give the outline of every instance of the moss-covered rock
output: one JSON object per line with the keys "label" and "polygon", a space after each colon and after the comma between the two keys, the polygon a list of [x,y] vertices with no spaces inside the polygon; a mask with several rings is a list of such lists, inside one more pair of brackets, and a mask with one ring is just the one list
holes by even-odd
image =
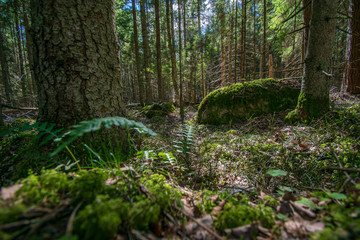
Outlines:
{"label": "moss-covered rock", "polygon": [[169,114],[170,113],[175,111],[175,108],[173,104],[169,103],[162,103],[158,104],[154,104],[149,106],[145,106],[143,109],[146,116],[146,117],[150,118],[157,117],[163,117]]}
{"label": "moss-covered rock", "polygon": [[199,123],[218,124],[224,124],[238,122],[263,114],[275,112],[295,108],[300,91],[300,82],[296,81],[266,79],[254,80],[256,81],[235,84],[221,89],[216,90],[207,95],[201,103],[198,111],[197,120]]}

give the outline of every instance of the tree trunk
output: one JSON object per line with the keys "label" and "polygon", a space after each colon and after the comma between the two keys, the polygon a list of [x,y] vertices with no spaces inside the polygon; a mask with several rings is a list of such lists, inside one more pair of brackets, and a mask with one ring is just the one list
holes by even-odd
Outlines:
{"label": "tree trunk", "polygon": [[20,69],[19,75],[21,84],[22,94],[23,100],[22,98],[22,102],[25,106],[27,103],[27,98],[26,77],[24,67],[24,61],[22,49],[20,29],[19,17],[18,15],[19,7],[18,0],[16,0],[14,1],[15,13],[15,28],[17,41],[17,45],[19,61],[19,71]]}
{"label": "tree trunk", "polygon": [[308,42],[309,34],[309,27],[311,16],[311,11],[312,13],[311,7],[310,0],[303,0],[303,7],[307,6],[303,11],[304,28],[303,35],[302,54],[302,66],[301,66],[304,70],[305,59]]}
{"label": "tree trunk", "polygon": [[254,30],[253,35],[253,80],[257,79],[256,78],[257,63],[256,46],[256,0],[254,0],[253,5],[253,23]]}
{"label": "tree trunk", "polygon": [[33,56],[33,45],[31,36],[30,31],[30,25],[28,17],[27,10],[26,0],[24,0],[22,1],[23,13],[24,23],[26,39],[27,53],[29,63],[30,73],[31,80],[30,83],[33,93],[37,92],[36,88],[36,84],[34,71]]}
{"label": "tree trunk", "polygon": [[338,4],[338,0],[317,0],[312,2],[312,12],[308,45],[306,54],[304,75],[302,81],[301,92],[299,96],[298,107],[286,117],[290,120],[303,120],[321,116],[329,110],[329,90],[330,86],[328,76],[328,72],[332,55],[332,50],[335,34],[336,20],[336,16]]}
{"label": "tree trunk", "polygon": [[234,83],[237,83],[237,51],[238,49],[237,44],[238,46],[237,41],[238,41],[237,30],[238,22],[237,24],[238,16],[238,1],[236,0],[234,1],[235,7],[235,15],[234,24],[235,36],[234,43],[235,41],[234,50]]}
{"label": "tree trunk", "polygon": [[157,74],[158,80],[157,78],[158,88],[158,98],[160,102],[164,102],[163,91],[162,72],[161,50],[161,46],[160,23],[159,4],[159,0],[155,0],[155,15],[156,35],[156,45],[157,65]]}
{"label": "tree trunk", "polygon": [[229,60],[228,67],[228,85],[231,85],[232,83],[232,44],[233,34],[234,20],[232,16],[233,13],[230,13],[230,33],[229,38],[228,55],[228,62]]}
{"label": "tree trunk", "polygon": [[143,94],[144,92],[142,80],[141,75],[141,63],[139,49],[139,42],[138,44],[139,39],[138,35],[137,22],[136,9],[135,0],[133,0],[132,3],[133,24],[134,34],[135,55],[136,69],[136,76],[139,89],[139,100],[141,105],[145,104],[144,103],[144,98]]}
{"label": "tree trunk", "polygon": [[14,104],[13,97],[13,93],[10,81],[10,73],[9,71],[8,60],[5,46],[6,42],[6,41],[4,33],[4,29],[2,21],[0,21],[0,53],[1,61],[2,79],[5,89],[5,95],[7,103],[7,104],[12,105]]}
{"label": "tree trunk", "polygon": [[152,104],[153,100],[152,95],[152,88],[150,71],[150,54],[148,32],[145,3],[146,5],[146,0],[140,0],[140,8],[141,20],[142,36],[143,40],[144,64],[145,78],[146,88],[146,92],[145,103],[148,105]]}
{"label": "tree trunk", "polygon": [[172,12],[172,4],[170,5],[170,1],[172,0],[166,0],[166,19],[167,25],[168,39],[168,43],[169,51],[170,51],[172,71],[171,70],[172,75],[172,79],[174,88],[175,96],[175,101],[176,103],[179,99],[179,95],[177,79],[177,70],[175,53],[173,39],[173,30],[172,24],[170,18],[170,7]]}
{"label": "tree trunk", "polygon": [[201,0],[198,0],[197,5],[198,26],[199,42],[199,47],[201,62],[201,78],[202,86],[203,98],[205,98],[206,94],[206,87],[204,73],[204,63],[203,46],[202,40],[201,25],[201,13],[200,8],[201,4]]}
{"label": "tree trunk", "polygon": [[181,15],[181,11],[182,7],[181,0],[178,0],[178,23],[179,49],[179,70],[180,88],[180,116],[182,124],[184,121],[184,114],[183,95],[183,82],[182,63],[182,38],[181,33],[182,35],[181,26],[181,20],[182,16]]}
{"label": "tree trunk", "polygon": [[122,95],[122,83],[120,73],[120,52],[116,32],[115,24],[114,1],[110,0],[98,1],[75,1],[61,0],[55,1],[35,0],[31,2],[32,29],[34,45],[34,58],[35,76],[39,93],[39,121],[54,123],[59,127],[66,127],[84,120],[108,116],[126,116]]}
{"label": "tree trunk", "polygon": [[354,94],[360,94],[360,2],[357,0],[351,0],[350,6],[352,17],[350,20],[350,29],[351,33],[349,41],[348,53],[349,59],[348,58],[347,77],[347,92]]}
{"label": "tree trunk", "polygon": [[225,42],[225,14],[222,6],[221,8],[220,16],[220,20],[221,30],[220,28],[221,34],[221,41],[220,46],[221,44],[221,67],[222,71],[221,78],[221,86],[224,87],[226,86],[226,61]]}
{"label": "tree trunk", "polygon": [[246,37],[246,15],[247,11],[246,6],[246,0],[242,0],[242,20],[241,39],[241,68],[240,77],[241,81],[245,78],[246,74],[246,51],[245,47]]}
{"label": "tree trunk", "polygon": [[267,1],[265,0],[263,0],[263,31],[261,49],[260,66],[260,78],[264,78],[265,74],[264,74],[266,54],[266,23],[267,5]]}

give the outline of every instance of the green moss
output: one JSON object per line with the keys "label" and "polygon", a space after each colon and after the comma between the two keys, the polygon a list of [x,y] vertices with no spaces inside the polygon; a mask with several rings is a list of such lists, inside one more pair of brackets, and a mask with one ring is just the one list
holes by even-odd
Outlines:
{"label": "green moss", "polygon": [[38,176],[32,173],[28,178],[24,179],[22,187],[18,190],[17,195],[23,199],[25,203],[30,204],[39,204],[44,203],[55,204],[59,203],[62,197],[69,188],[69,181],[66,174],[59,172],[55,170],[42,170],[41,175]]}
{"label": "green moss", "polygon": [[134,229],[143,230],[148,231],[150,225],[155,223],[158,221],[161,211],[159,204],[152,202],[150,199],[141,197],[139,200],[132,205],[129,214],[129,226]]}
{"label": "green moss", "polygon": [[157,117],[162,117],[166,116],[170,113],[175,111],[175,108],[173,104],[169,103],[161,103],[159,104],[154,104],[149,106],[145,106],[145,107],[141,109],[143,110],[146,116],[146,117],[150,118]]}
{"label": "green moss", "polygon": [[176,202],[177,206],[181,207],[181,194],[178,190],[171,187],[171,185],[165,182],[166,178],[162,175],[157,174],[153,174],[148,177],[144,177],[140,179],[140,183],[143,183],[144,185],[148,190],[151,194],[153,196],[156,198],[156,202],[164,209],[169,208]]}
{"label": "green moss", "polygon": [[245,225],[250,224],[256,221],[260,222],[262,226],[268,228],[272,228],[275,224],[274,213],[271,208],[259,205],[255,207],[250,206],[245,203],[228,202],[225,206],[223,210],[219,213],[217,218],[215,222],[215,226],[219,231],[223,231],[226,229],[230,229]]}
{"label": "green moss", "polygon": [[329,111],[329,97],[322,99],[311,96],[310,94],[300,93],[298,98],[298,102],[296,108],[285,117],[285,121],[289,123],[293,123],[301,121],[304,122],[310,121],[314,119],[315,118],[322,116],[328,111]]}
{"label": "green moss", "polygon": [[207,95],[201,103],[198,110],[197,121],[201,123],[220,124],[225,124],[239,122],[261,114],[270,113],[296,107],[296,100],[300,91],[300,87],[299,83],[282,80],[266,79],[254,80],[256,81],[235,84],[221,89],[216,90]]}
{"label": "green moss", "polygon": [[84,209],[80,211],[75,221],[75,231],[81,239],[112,239],[117,232],[119,227],[123,222],[127,220],[129,211],[130,205],[129,203],[125,202],[121,199],[109,199],[109,197],[104,195],[98,195],[92,204],[87,205]]}

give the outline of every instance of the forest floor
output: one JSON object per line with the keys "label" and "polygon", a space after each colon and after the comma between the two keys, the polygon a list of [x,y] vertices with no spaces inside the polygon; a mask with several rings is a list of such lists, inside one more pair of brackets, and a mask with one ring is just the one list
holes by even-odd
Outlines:
{"label": "forest floor", "polygon": [[178,110],[165,116],[146,118],[144,108],[130,107],[128,117],[140,122],[158,134],[154,137],[144,136],[131,137],[131,143],[136,149],[133,156],[121,161],[115,152],[91,152],[85,157],[76,156],[83,170],[78,171],[69,154],[60,155],[53,159],[40,157],[38,161],[34,161],[34,155],[24,154],[30,151],[34,132],[30,130],[24,134],[12,134],[3,137],[0,152],[1,184],[8,187],[2,187],[0,205],[0,239],[226,239],[360,239],[360,101],[354,98],[348,99],[333,96],[332,111],[316,121],[291,125],[285,124],[283,120],[288,111],[251,118],[242,123],[214,126],[196,124],[196,108],[191,106],[186,107],[185,123],[181,123]]}

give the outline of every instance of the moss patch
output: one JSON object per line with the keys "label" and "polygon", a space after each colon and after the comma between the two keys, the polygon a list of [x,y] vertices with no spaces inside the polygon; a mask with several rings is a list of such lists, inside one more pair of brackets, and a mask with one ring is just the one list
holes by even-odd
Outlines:
{"label": "moss patch", "polygon": [[143,109],[146,116],[146,117],[150,118],[157,117],[163,117],[169,114],[170,113],[175,111],[175,108],[173,104],[169,103],[162,103],[158,104],[154,104],[149,106],[145,106]]}
{"label": "moss patch", "polygon": [[239,122],[250,118],[254,116],[295,108],[300,90],[300,83],[296,81],[279,80],[271,79],[261,79],[256,81],[235,84],[221,89],[216,90],[206,96],[199,106],[197,120],[199,123],[218,124],[223,124]]}

